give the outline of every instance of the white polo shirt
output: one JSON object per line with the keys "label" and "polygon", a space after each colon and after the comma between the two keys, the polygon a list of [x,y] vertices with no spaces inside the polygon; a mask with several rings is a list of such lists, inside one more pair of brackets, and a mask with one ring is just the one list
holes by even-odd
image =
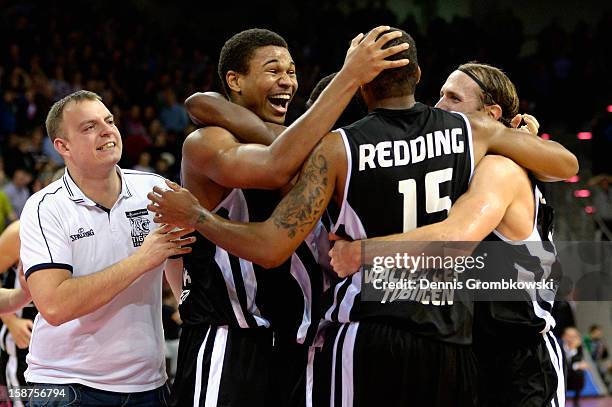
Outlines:
{"label": "white polo shirt", "polygon": [[[78,383],[98,389],[117,392],[138,392],[156,389],[166,382],[163,332],[161,316],[162,265],[139,278],[107,304],[94,312],[55,327],[49,324],[40,313],[35,318],[27,362],[29,366],[24,376],[28,382],[61,384]],[[109,213],[83,194],[66,171],[63,177],[30,197],[25,206],[21,219],[21,256],[26,277],[34,273],[45,273],[47,269],[56,268],[67,269],[76,277],[88,275],[102,270],[124,259],[136,251],[150,230],[154,229],[153,216],[146,208],[148,202],[146,195],[155,186],[165,187],[164,179],[158,175],[116,168],[122,179],[122,189],[117,201]]]}

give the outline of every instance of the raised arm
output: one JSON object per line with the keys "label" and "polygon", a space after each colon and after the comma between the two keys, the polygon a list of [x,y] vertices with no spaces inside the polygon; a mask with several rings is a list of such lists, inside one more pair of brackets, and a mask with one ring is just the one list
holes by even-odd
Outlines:
{"label": "raised arm", "polygon": [[560,144],[556,142],[542,139],[522,130],[509,128],[480,112],[468,114],[472,129],[475,151],[475,163],[486,154],[498,154],[509,158],[522,167],[531,171],[539,179],[545,181],[559,181],[569,178],[578,172],[579,166],[576,156]]}
{"label": "raised arm", "polygon": [[180,187],[176,184],[168,182],[171,190],[164,191],[156,187],[147,197],[153,202],[147,207],[156,214],[154,222],[171,224],[177,226],[190,225],[212,242],[241,258],[252,261],[265,267],[277,266],[287,259],[314,228],[333,195],[338,178],[339,168],[346,165],[342,141],[338,134],[331,132],[311,154],[305,163],[295,187],[286,195],[267,221],[256,223],[239,223],[226,220],[205,210],[188,190]]}
{"label": "raised arm", "polygon": [[[513,201],[517,189],[513,187],[516,180],[520,178],[520,168],[514,165],[510,166],[504,164],[505,158],[497,156],[487,156],[482,159],[475,172],[467,192],[461,196],[451,208],[448,217],[443,221],[434,224],[423,226],[408,232],[350,242],[338,240],[330,252],[332,268],[341,278],[357,272],[363,263],[372,264],[373,256],[394,256],[399,246],[390,244],[371,246],[366,250],[367,258],[362,257],[362,244],[386,243],[407,241],[416,242],[411,248],[418,254],[427,249],[427,242],[443,241],[474,242],[474,245],[464,244],[461,249],[468,250],[475,248],[479,242],[496,228],[503,218],[506,210]],[[495,174],[494,179],[490,174]]]}
{"label": "raised arm", "polygon": [[[198,124],[206,126],[217,126],[225,129],[239,138],[241,142],[259,144],[267,146],[273,143],[278,133],[282,132],[281,126],[272,127],[266,124],[256,115],[251,111],[237,104],[230,102],[221,95],[214,92],[207,92],[203,93],[196,93],[190,96],[185,102],[186,109],[191,119]],[[278,129],[278,132],[273,129]]]}
{"label": "raised arm", "polygon": [[[315,146],[329,131],[350,101],[360,85],[369,82],[385,69],[400,67],[410,62],[405,59],[389,61],[384,58],[405,50],[409,44],[402,44],[384,49],[381,47],[391,40],[400,37],[402,32],[394,31],[383,35],[376,41],[377,36],[390,28],[383,26],[373,30],[364,38],[362,34],[353,39],[342,68],[336,76],[309,110],[281,134],[270,146],[252,145],[242,145],[236,139],[232,142],[232,133],[242,133],[235,122],[230,126],[235,131],[223,133],[220,129],[215,132],[222,138],[217,144],[196,146],[205,139],[194,137],[189,143],[189,149],[209,150],[212,154],[203,154],[209,157],[214,156],[215,163],[206,166],[205,174],[221,185],[228,188],[279,188],[291,181]],[[263,126],[250,123],[250,119],[261,120],[252,114],[240,118],[240,123],[249,122],[244,128],[248,131],[258,128],[263,132]],[[198,157],[196,163],[203,163],[202,157]],[[206,138],[206,143],[215,142],[210,138]]]}

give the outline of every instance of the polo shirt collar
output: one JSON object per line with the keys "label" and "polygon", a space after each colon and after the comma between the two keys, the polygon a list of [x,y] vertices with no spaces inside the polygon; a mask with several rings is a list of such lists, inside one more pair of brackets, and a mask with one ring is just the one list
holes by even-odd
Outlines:
{"label": "polo shirt collar", "polygon": [[[97,203],[89,198],[81,191],[66,168],[63,176],[62,181],[66,189],[66,191],[69,197],[74,203],[81,204],[88,206],[97,206]],[[131,188],[120,167],[116,165],[116,170],[121,180],[121,191],[119,195],[119,199],[132,197],[132,193],[133,187]]]}

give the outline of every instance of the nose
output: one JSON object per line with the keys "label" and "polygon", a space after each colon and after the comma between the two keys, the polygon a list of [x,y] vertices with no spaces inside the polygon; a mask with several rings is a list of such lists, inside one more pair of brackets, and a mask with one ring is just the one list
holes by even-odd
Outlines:
{"label": "nose", "polygon": [[294,85],[294,84],[290,76],[287,72],[285,72],[279,77],[278,84],[281,86],[286,87],[290,87]]}
{"label": "nose", "polygon": [[101,135],[104,136],[108,136],[113,134],[115,130],[115,126],[114,125],[109,123],[104,120],[103,122]]}
{"label": "nose", "polygon": [[446,98],[443,95],[435,105],[436,108],[445,109],[448,107],[447,104]]}

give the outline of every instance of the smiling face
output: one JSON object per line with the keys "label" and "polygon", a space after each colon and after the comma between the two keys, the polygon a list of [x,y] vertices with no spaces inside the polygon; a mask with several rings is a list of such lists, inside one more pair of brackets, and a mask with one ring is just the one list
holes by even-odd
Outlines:
{"label": "smiling face", "polygon": [[288,50],[279,46],[264,46],[255,50],[249,62],[248,72],[243,74],[234,72],[228,73],[228,81],[233,92],[233,100],[257,114],[262,120],[278,124],[283,124],[286,116],[288,106],[296,92],[298,87],[295,65]]}
{"label": "smiling face", "polygon": [[464,113],[470,113],[484,109],[482,98],[482,92],[477,83],[464,73],[460,71],[454,71],[449,76],[440,91],[440,98],[435,107],[450,111],[456,111]]}
{"label": "smiling face", "polygon": [[62,119],[62,136],[55,139],[54,144],[71,170],[83,173],[94,173],[110,171],[120,161],[122,150],[122,143],[120,134],[114,122],[113,116],[103,103],[98,100],[84,100],[76,102],[70,102],[64,109]]}

